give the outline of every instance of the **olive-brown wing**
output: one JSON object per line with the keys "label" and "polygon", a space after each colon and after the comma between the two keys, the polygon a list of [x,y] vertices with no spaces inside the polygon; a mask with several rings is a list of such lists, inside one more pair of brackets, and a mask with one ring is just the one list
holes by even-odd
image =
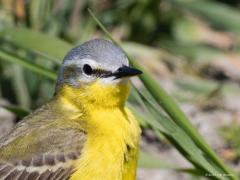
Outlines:
{"label": "olive-brown wing", "polygon": [[73,165],[75,161],[79,158],[81,153],[76,151],[74,152],[65,153],[51,154],[44,154],[33,156],[33,157],[21,160],[15,160],[11,162],[1,162],[0,165],[0,179],[3,180],[65,180],[69,179],[74,169]]}

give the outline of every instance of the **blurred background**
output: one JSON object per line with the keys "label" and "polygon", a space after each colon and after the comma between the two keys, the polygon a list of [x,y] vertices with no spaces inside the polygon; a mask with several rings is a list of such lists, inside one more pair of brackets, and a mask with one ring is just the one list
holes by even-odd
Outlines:
{"label": "blurred background", "polygon": [[[80,44],[92,38],[106,37],[86,10],[90,7],[97,17],[111,33],[114,38],[120,41],[122,46],[132,58],[141,64],[178,103],[200,133],[224,162],[238,173],[240,173],[240,90],[240,2],[235,0],[121,0],[10,0],[0,0],[0,133],[0,137],[7,133],[24,116],[51,98],[54,92],[56,73],[66,52],[74,45]],[[161,136],[157,136],[151,128],[143,127],[141,147],[144,152],[141,157],[138,173],[138,180],[192,179],[196,178],[193,173],[180,169],[193,167],[167,139]],[[140,90],[142,86],[138,79],[134,79],[134,84]],[[131,95],[129,102],[134,106],[134,99]]]}

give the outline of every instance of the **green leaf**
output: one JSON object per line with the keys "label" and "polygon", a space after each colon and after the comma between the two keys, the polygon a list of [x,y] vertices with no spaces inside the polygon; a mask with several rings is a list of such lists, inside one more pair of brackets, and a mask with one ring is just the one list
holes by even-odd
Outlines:
{"label": "green leaf", "polygon": [[5,28],[0,31],[0,38],[17,46],[21,48],[23,48],[27,50],[39,53],[40,52],[46,56],[48,56],[55,60],[57,63],[61,62],[65,55],[72,47],[72,45],[58,38],[51,36],[38,32],[33,31],[25,28],[17,28],[14,27],[10,28]]}
{"label": "green leaf", "polygon": [[223,27],[234,32],[240,32],[240,24],[238,23],[240,18],[240,14],[239,10],[233,7],[231,7],[225,4],[218,2],[203,0],[193,0],[189,1],[181,0],[171,0],[172,5],[181,9],[190,11],[199,15],[204,16],[210,20],[213,24]]}
{"label": "green leaf", "polygon": [[30,61],[21,58],[10,54],[11,53],[4,52],[4,51],[0,49],[0,59],[3,60],[14,63],[18,64],[32,71],[47,77],[48,78],[52,80],[56,80],[56,73],[50,70],[46,69],[45,68],[30,62]]}

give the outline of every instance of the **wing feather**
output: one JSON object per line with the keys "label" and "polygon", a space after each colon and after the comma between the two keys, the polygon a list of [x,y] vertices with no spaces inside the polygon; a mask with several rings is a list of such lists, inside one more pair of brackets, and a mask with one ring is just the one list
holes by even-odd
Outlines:
{"label": "wing feather", "polygon": [[73,164],[80,156],[82,154],[77,151],[72,152],[59,154],[45,154],[37,155],[28,159],[13,161],[15,162],[4,162],[0,163],[0,180],[58,180],[56,179],[62,180],[69,179],[71,172],[72,174],[73,168]]}
{"label": "wing feather", "polygon": [[83,116],[81,110],[68,108],[60,108],[59,103],[53,100],[39,108],[16,125],[11,132],[0,140],[0,180],[64,180],[69,178],[74,168],[73,166],[75,161],[79,158],[87,137],[86,133],[83,129],[80,121]]}

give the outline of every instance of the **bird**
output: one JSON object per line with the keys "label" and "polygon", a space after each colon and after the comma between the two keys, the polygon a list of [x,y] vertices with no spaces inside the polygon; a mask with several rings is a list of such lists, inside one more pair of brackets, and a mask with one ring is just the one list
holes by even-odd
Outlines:
{"label": "bird", "polygon": [[17,123],[9,133],[0,139],[0,180],[100,180],[132,180],[136,179],[136,172],[139,150],[139,142],[141,131],[139,124],[131,111],[125,106],[130,90],[130,77],[139,75],[143,72],[135,68],[129,66],[129,61],[127,56],[120,47],[107,40],[101,39],[93,39],[71,49],[64,58],[57,77],[55,92],[52,99],[45,104],[41,106]]}

